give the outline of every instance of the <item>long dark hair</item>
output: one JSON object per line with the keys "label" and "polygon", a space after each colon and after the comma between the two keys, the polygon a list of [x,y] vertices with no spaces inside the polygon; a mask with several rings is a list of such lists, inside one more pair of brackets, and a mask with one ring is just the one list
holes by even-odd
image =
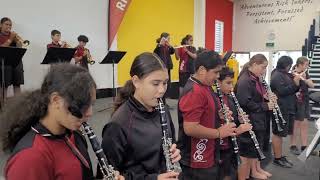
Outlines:
{"label": "long dark hair", "polygon": [[240,73],[239,74],[238,79],[246,72],[248,72],[249,67],[251,67],[254,63],[260,65],[258,64],[263,64],[263,63],[268,61],[266,57],[262,54],[257,54],[253,56],[252,56],[249,61],[249,62],[246,63],[243,67]]}
{"label": "long dark hair", "polygon": [[192,37],[192,35],[188,34],[181,40],[181,45],[186,45],[188,40],[190,40]]}
{"label": "long dark hair", "polygon": [[12,151],[20,139],[30,130],[31,126],[37,123],[41,119],[47,115],[49,101],[50,95],[54,92],[58,93],[62,97],[63,97],[69,106],[76,107],[82,109],[90,106],[92,89],[97,87],[93,79],[87,70],[81,67],[68,64],[58,64],[56,65],[52,65],[49,72],[45,77],[40,89],[30,92],[23,93],[20,95],[14,98],[6,105],[4,111],[0,114],[1,132],[1,137],[3,145],[2,148],[5,151]]}
{"label": "long dark hair", "polygon": [[[133,62],[131,66],[130,72],[130,76],[132,77],[136,75],[140,79],[145,77],[149,74],[155,71],[160,70],[166,70],[166,67],[161,59],[155,54],[154,53],[144,52],[136,57]],[[132,80],[128,80],[125,84],[120,90],[116,98],[114,105],[114,112],[131,96],[134,94],[135,90]]]}

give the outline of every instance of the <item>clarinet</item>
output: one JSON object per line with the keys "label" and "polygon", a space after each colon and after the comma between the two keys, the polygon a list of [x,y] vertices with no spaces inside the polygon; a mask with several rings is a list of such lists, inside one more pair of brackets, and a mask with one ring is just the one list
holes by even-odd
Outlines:
{"label": "clarinet", "polygon": [[[282,115],[280,108],[276,102],[275,107],[272,111],[274,116],[278,131],[283,131],[283,130],[280,125],[280,120],[281,119],[283,125],[285,125],[286,122]],[[270,97],[270,92],[272,92],[271,89],[267,83],[262,77],[261,80],[261,81],[263,85],[266,89],[268,94],[268,97]],[[278,118],[280,117],[280,119]]]}
{"label": "clarinet", "polygon": [[[231,123],[230,122],[229,118],[228,118],[225,105],[223,99],[223,95],[220,89],[220,87],[218,83],[216,81],[216,87],[220,102],[224,119],[226,123],[227,124]],[[234,134],[232,137],[231,135],[231,140],[233,148],[233,150],[236,156],[238,166],[239,165],[241,164],[241,161],[239,153],[239,148],[236,137]]]}
{"label": "clarinet", "polygon": [[107,159],[95,134],[92,128],[85,122],[83,122],[82,125],[84,129],[85,133],[89,139],[92,146],[92,148],[96,155],[100,169],[103,175],[103,179],[106,180],[115,180],[116,178],[116,174],[114,168],[110,165],[108,163]]}
{"label": "clarinet", "polygon": [[171,157],[170,149],[172,145],[172,137],[170,137],[168,132],[168,128],[165,109],[164,104],[161,98],[158,98],[158,106],[157,108],[160,113],[160,117],[162,130],[162,135],[163,135],[162,139],[162,143],[163,153],[165,157],[166,165],[167,172],[173,171],[178,173],[182,172],[179,162],[172,163],[171,159],[170,155]]}
{"label": "clarinet", "polygon": [[[260,148],[260,147],[255,134],[253,130],[249,130],[249,133],[254,144],[256,150],[259,156],[259,159],[260,161],[266,158],[261,149]],[[235,92],[231,92],[231,95],[232,97],[238,112],[239,116],[241,116],[245,124],[246,123],[250,123],[250,120],[247,118],[243,118],[246,117],[242,115],[244,115],[244,112],[242,108],[241,108],[239,103],[234,93]]]}

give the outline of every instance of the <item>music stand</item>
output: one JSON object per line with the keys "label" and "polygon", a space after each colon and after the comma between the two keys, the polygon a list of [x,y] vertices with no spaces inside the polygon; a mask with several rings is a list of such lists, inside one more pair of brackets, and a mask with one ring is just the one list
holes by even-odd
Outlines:
{"label": "music stand", "polygon": [[[115,78],[115,72],[114,67],[116,63],[117,65],[126,53],[125,51],[109,51],[107,55],[105,57],[100,63],[101,64],[112,64],[112,77],[113,81],[112,88],[112,92],[113,102],[116,95]],[[105,110],[105,109],[101,110],[98,112]],[[106,109],[108,109],[107,107]]]}
{"label": "music stand", "polygon": [[316,121],[316,125],[315,123],[317,129],[318,129],[317,133],[316,133],[308,147],[302,152],[301,153],[298,157],[298,159],[302,161],[303,162],[305,162],[315,149],[319,144],[320,142],[320,118]]}
{"label": "music stand", "polygon": [[47,52],[41,64],[45,64],[62,63],[67,62],[69,63],[73,57],[75,53],[76,49],[74,48],[58,48],[52,47],[47,49]]}
{"label": "music stand", "polygon": [[[5,66],[12,66],[12,68],[15,68],[20,62],[26,51],[26,49],[25,48],[11,47],[0,47],[0,51],[1,71],[2,78],[1,79],[2,97],[1,99],[3,104],[4,104],[5,98],[5,71]],[[2,108],[2,104],[0,102],[0,109]]]}

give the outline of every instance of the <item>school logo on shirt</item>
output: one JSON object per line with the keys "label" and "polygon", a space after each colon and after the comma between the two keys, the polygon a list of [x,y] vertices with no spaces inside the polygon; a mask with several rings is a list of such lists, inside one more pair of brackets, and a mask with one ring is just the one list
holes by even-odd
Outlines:
{"label": "school logo on shirt", "polygon": [[196,150],[193,156],[193,159],[197,162],[202,162],[206,162],[206,160],[204,161],[203,158],[203,153],[206,149],[207,145],[206,147],[206,143],[208,142],[208,139],[200,139],[196,146]]}

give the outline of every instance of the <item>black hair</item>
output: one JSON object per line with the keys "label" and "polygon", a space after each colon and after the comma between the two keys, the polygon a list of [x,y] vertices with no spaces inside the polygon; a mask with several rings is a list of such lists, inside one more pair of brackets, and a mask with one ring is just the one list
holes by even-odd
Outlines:
{"label": "black hair", "polygon": [[8,21],[12,22],[10,18],[6,17],[3,17],[2,19],[1,17],[0,24],[6,23],[4,22]]}
{"label": "black hair", "polygon": [[233,79],[234,77],[234,71],[230,68],[226,66],[224,66],[221,70],[219,76],[218,80],[219,79],[221,81],[225,80],[228,76],[229,77]]}
{"label": "black hair", "polygon": [[193,36],[189,34],[187,34],[181,41],[181,45],[186,45],[188,40],[190,40]]}
{"label": "black hair", "polygon": [[81,36],[78,36],[77,40],[80,42],[81,41],[86,43],[90,41],[89,40],[88,37],[84,35],[79,35]]}
{"label": "black hair", "polygon": [[182,45],[186,45],[188,40],[187,39],[185,36],[181,41],[180,45],[181,44]]}
{"label": "black hair", "polygon": [[56,34],[60,34],[61,36],[61,32],[57,30],[52,30],[51,32],[51,36],[55,36]]}
{"label": "black hair", "polygon": [[[90,106],[92,93],[92,89],[97,87],[93,79],[87,70],[81,67],[68,64],[58,64],[51,66],[50,70],[45,77],[40,89],[30,92],[23,93],[12,99],[5,107],[0,116],[1,130],[1,137],[3,145],[2,147],[4,151],[12,151],[20,139],[30,130],[31,126],[39,122],[38,121],[46,116],[48,112],[48,108],[50,97],[52,93],[58,93],[66,102],[69,110],[77,109],[77,111],[86,109]],[[72,114],[75,114],[71,111]]]}
{"label": "black hair", "polygon": [[[130,76],[132,77],[136,75],[140,79],[145,77],[151,73],[158,70],[164,70],[167,68],[166,67],[162,60],[154,53],[145,52],[135,57],[135,58],[131,66],[130,72]],[[114,112],[131,96],[134,94],[135,90],[132,80],[128,80],[124,86],[120,90],[116,98],[116,100],[114,104]]]}
{"label": "black hair", "polygon": [[223,62],[220,55],[217,52],[213,51],[203,51],[202,53],[198,54],[196,59],[195,62],[195,70],[197,71],[201,65],[202,66],[204,67],[208,70],[213,69],[221,65],[223,65]]}
{"label": "black hair", "polygon": [[292,65],[293,63],[293,61],[291,57],[287,56],[281,56],[278,60],[277,64],[276,69],[285,70],[287,67]]}
{"label": "black hair", "polygon": [[170,34],[166,32],[162,32],[164,33],[161,33],[160,37],[156,40],[156,43],[160,43],[161,39],[163,38],[167,38],[171,35]]}

